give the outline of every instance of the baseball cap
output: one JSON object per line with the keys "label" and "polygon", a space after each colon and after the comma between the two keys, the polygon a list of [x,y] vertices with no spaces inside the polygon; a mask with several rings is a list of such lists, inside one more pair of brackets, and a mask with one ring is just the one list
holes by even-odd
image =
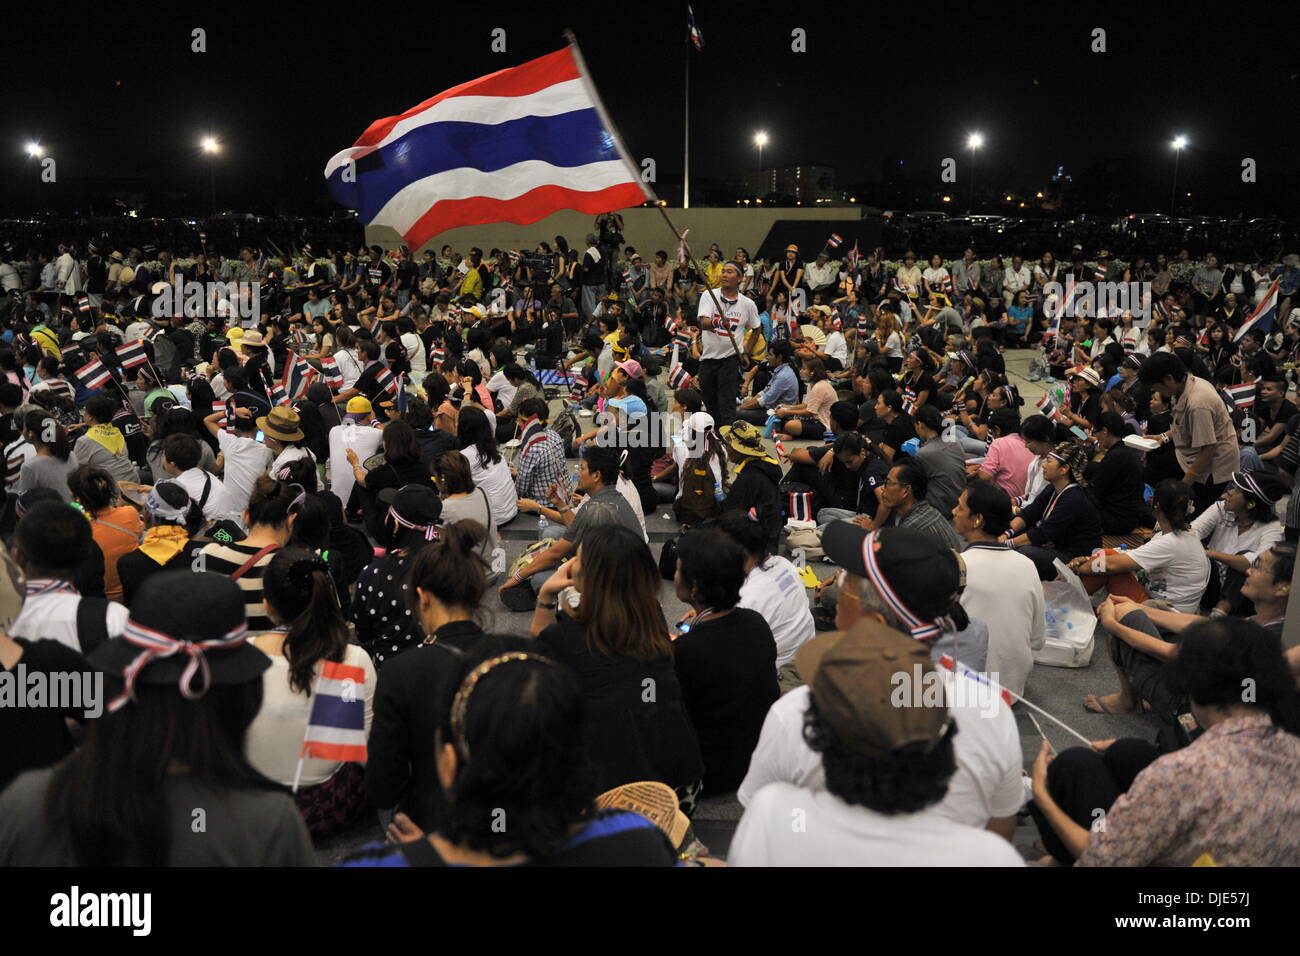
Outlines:
{"label": "baseball cap", "polygon": [[628,360],[615,365],[616,368],[623,371],[630,379],[640,379],[643,375],[643,369],[640,363],[635,360]]}
{"label": "baseball cap", "polygon": [[887,528],[871,533],[850,521],[831,521],[821,536],[824,554],[849,573],[870,581],[893,612],[910,626],[914,637],[919,640],[939,637],[944,628],[936,619],[947,616],[957,598],[960,585],[959,567],[953,552],[928,535],[910,528]]}
{"label": "baseball cap", "polygon": [[807,679],[818,714],[845,746],[858,755],[881,758],[903,747],[914,744],[936,745],[947,732],[952,719],[946,706],[927,705],[907,694],[900,703],[893,700],[898,674],[906,674],[909,681],[927,681],[926,675],[938,673],[926,646],[872,618],[863,618],[847,631],[824,633],[803,644],[796,654],[796,669]]}
{"label": "baseball cap", "polygon": [[373,411],[371,403],[367,398],[358,395],[350,399],[346,406],[346,413],[363,414],[367,414]]}

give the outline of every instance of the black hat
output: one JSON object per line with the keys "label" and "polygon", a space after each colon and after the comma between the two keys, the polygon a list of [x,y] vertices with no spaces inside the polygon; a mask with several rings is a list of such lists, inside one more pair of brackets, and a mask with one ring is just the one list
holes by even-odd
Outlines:
{"label": "black hat", "polygon": [[935,623],[937,619],[946,616],[957,598],[960,585],[960,569],[955,553],[924,533],[908,528],[887,528],[872,533],[849,521],[831,521],[823,531],[822,546],[825,555],[849,573],[870,581],[894,613],[911,627],[913,636],[919,638],[938,637],[943,628]]}
{"label": "black hat", "polygon": [[142,584],[133,601],[131,615],[122,636],[102,644],[87,657],[92,666],[125,681],[122,693],[108,706],[115,711],[134,696],[134,684],[174,685],[185,698],[198,699],[212,686],[242,684],[259,678],[271,663],[269,658],[246,640],[248,635],[244,593],[230,576],[209,572],[165,571],[152,576]]}
{"label": "black hat", "polygon": [[441,519],[442,501],[430,485],[409,484],[397,489],[389,488],[381,490],[378,494],[379,501],[389,506],[387,517],[403,529],[422,532],[428,541],[435,536],[437,522]]}

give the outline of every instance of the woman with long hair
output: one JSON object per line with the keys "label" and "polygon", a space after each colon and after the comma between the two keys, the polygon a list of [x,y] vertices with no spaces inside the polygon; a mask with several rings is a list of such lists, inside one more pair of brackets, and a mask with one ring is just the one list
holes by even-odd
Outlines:
{"label": "woman with long hair", "polygon": [[[434,484],[442,501],[442,527],[448,528],[459,523],[474,523],[486,530],[480,536],[480,555],[485,562],[490,562],[492,551],[499,545],[500,537],[492,514],[491,503],[485,491],[475,485],[468,458],[458,451],[453,450],[441,453],[431,464]],[[499,575],[489,571],[490,581]]]}
{"label": "woman with long hair", "polygon": [[249,628],[268,630],[272,625],[263,607],[262,578],[275,552],[286,545],[291,533],[291,510],[302,490],[265,474],[256,479],[246,507],[242,515],[242,524],[249,529],[243,540],[228,543],[216,540],[204,545],[195,559],[202,569],[233,577],[245,595]]}
{"label": "woman with long hair", "polygon": [[371,735],[366,773],[366,791],[373,805],[382,809],[399,809],[423,830],[434,828],[438,782],[435,749],[418,745],[418,741],[432,741],[436,727],[436,710],[429,706],[431,694],[445,687],[463,655],[472,651],[484,637],[482,623],[489,567],[480,554],[484,528],[474,521],[465,521],[444,526],[438,538],[415,551],[404,583],[406,602],[418,620],[421,643],[410,651],[396,656],[383,668],[378,694],[381,703]]}
{"label": "woman with long hair", "polygon": [[[576,557],[563,565],[542,585],[531,629],[539,651],[577,672],[589,709],[583,747],[597,769],[596,793],[634,780],[659,780],[675,788],[685,804],[692,807],[702,773],[699,746],[682,701],[680,685],[673,669],[671,640],[659,600],[659,571],[648,547],[634,531],[612,524],[599,533],[584,536]],[[655,699],[649,708],[640,696],[646,678],[654,681]]]}
{"label": "woman with long hair", "polygon": [[499,529],[509,523],[518,513],[516,488],[508,464],[498,447],[493,428],[482,408],[471,406],[462,407],[457,418],[457,436],[461,451],[470,464],[471,477],[476,487],[482,488],[491,503],[493,519]]}
{"label": "woman with long hair", "polygon": [[15,492],[19,496],[35,488],[52,488],[67,502],[73,499],[67,482],[69,477],[79,466],[72,454],[72,446],[66,429],[52,416],[40,409],[26,412],[21,421],[22,436],[33,446],[36,455],[24,461],[20,469]]}
{"label": "woman with long hair", "polygon": [[803,377],[809,386],[802,403],[773,410],[773,414],[780,420],[778,439],[785,442],[797,437],[814,438],[830,431],[830,408],[837,401],[838,396],[829,381],[826,367],[820,358],[805,360]]}
{"label": "woman with long hair", "polygon": [[247,732],[249,762],[269,778],[285,786],[294,786],[297,807],[314,838],[331,836],[357,820],[368,809],[361,762],[298,757],[312,710],[312,699],[317,680],[351,681],[356,695],[344,701],[362,709],[365,733],[370,733],[376,680],[370,656],[357,645],[349,644],[347,624],[341,612],[328,565],[318,554],[305,548],[287,547],[275,554],[263,577],[263,601],[273,629],[251,637],[251,643],[271,659],[271,667],[263,673],[263,707]]}
{"label": "woman with long hair", "polygon": [[[0,796],[0,864],[105,867],[136,866],[306,866],[316,863],[310,839],[289,795],[251,766],[245,752],[246,733],[263,705],[263,672],[271,665],[266,655],[248,643],[243,598],[237,586],[224,576],[187,570],[162,572],[145,582],[133,603],[126,636],[109,640],[89,655],[90,664],[107,674],[108,712],[86,724],[86,738],[77,752],[56,767],[24,774]],[[204,808],[202,838],[195,838],[196,808]]]}
{"label": "woman with long hair", "polygon": [[677,857],[662,831],[640,814],[615,809],[595,810],[589,767],[582,744],[587,721],[582,692],[573,675],[520,638],[488,636],[467,653],[448,658],[446,688],[434,708],[425,707],[433,716],[430,751],[435,767],[429,787],[435,809],[430,833],[401,813],[389,828],[389,844],[367,846],[343,864],[359,866],[506,866],[523,864],[585,866],[673,865]]}

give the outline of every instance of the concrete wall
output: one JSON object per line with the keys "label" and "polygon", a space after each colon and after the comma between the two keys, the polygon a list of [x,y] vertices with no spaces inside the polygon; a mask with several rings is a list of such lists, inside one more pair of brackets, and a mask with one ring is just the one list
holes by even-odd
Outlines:
{"label": "concrete wall", "polygon": [[[728,256],[740,245],[755,255],[775,220],[843,220],[857,218],[856,207],[821,208],[750,208],[669,208],[665,210],[678,230],[691,230],[688,238],[692,251],[702,259],[710,244],[717,242]],[[596,217],[567,209],[529,225],[498,223],[452,229],[434,237],[426,246],[436,248],[449,243],[456,252],[467,253],[472,245],[483,249],[486,255],[492,248],[531,250],[542,240],[553,243],[555,235],[564,235],[572,248],[585,249],[585,236],[592,227]],[[671,262],[674,254],[675,239],[659,211],[653,208],[640,207],[622,210],[626,243],[634,247],[650,262],[654,251],[661,249],[668,251]],[[402,245],[402,238],[388,227],[366,227],[366,243],[392,248]]]}

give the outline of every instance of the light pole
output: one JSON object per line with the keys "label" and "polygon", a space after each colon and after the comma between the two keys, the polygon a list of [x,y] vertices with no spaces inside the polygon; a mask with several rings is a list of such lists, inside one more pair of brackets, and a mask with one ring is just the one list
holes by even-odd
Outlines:
{"label": "light pole", "polygon": [[[769,137],[766,131],[760,131],[755,133],[753,141],[758,150],[758,168],[761,175],[763,168],[762,155],[764,146],[769,143]],[[767,195],[767,190],[762,189],[763,179],[760,174],[760,183],[759,196]]]}
{"label": "light pole", "polygon": [[975,153],[985,142],[981,133],[972,133],[968,136],[967,145],[971,151],[970,186],[970,194],[969,211],[973,213],[974,181]]}
{"label": "light pole", "polygon": [[1175,152],[1175,161],[1173,177],[1173,185],[1171,191],[1171,218],[1176,218],[1176,198],[1178,165],[1182,149],[1186,146],[1188,141],[1185,136],[1179,135],[1170,143]]}
{"label": "light pole", "polygon": [[201,148],[209,157],[210,182],[211,198],[210,215],[215,215],[215,156],[220,150],[220,142],[214,137],[210,135],[203,138]]}

